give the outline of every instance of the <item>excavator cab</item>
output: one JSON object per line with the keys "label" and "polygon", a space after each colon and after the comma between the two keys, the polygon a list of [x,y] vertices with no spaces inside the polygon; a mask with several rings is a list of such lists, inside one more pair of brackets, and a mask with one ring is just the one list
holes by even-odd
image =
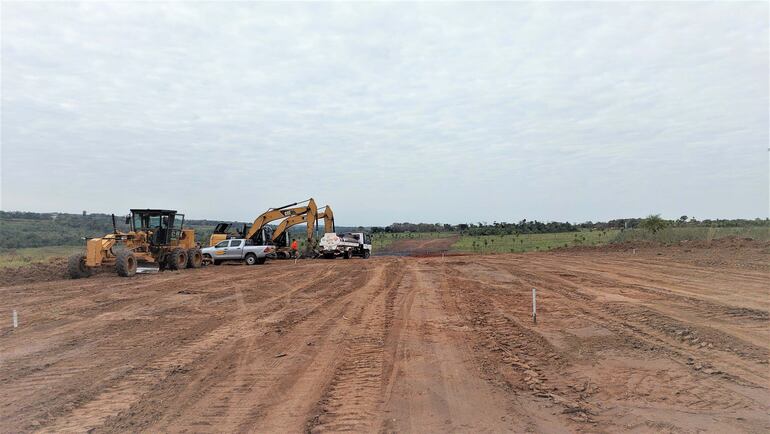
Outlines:
{"label": "excavator cab", "polygon": [[231,223],[227,223],[223,222],[218,224],[217,225],[214,230],[213,233],[218,234],[227,234],[231,226],[232,226]]}

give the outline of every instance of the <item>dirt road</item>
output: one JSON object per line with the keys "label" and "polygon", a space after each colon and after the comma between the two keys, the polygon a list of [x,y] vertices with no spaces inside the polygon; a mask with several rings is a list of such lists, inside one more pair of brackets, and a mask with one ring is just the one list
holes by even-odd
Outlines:
{"label": "dirt road", "polygon": [[[733,252],[728,249],[597,251],[435,258],[387,257],[329,261],[272,262],[262,267],[226,266],[124,278],[104,274],[82,281],[62,280],[0,287],[3,320],[0,332],[0,428],[3,432],[128,431],[162,432],[441,431],[471,432],[662,431],[767,432],[770,428],[770,391],[768,387],[768,334],[770,303],[767,246]],[[538,324],[531,321],[531,287],[538,288]],[[9,328],[11,307],[19,310],[20,328]]]}

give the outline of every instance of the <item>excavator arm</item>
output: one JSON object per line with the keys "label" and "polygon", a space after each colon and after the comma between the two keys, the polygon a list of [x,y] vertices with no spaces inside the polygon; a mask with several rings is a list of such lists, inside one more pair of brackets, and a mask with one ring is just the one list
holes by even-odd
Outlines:
{"label": "excavator arm", "polygon": [[[256,218],[245,236],[246,239],[252,239],[264,226],[273,221],[286,217],[296,216],[308,212],[311,208],[313,211],[313,215],[316,213],[317,207],[314,200],[311,198],[306,201],[289,204],[279,208],[270,209]],[[297,204],[307,202],[307,206],[302,206],[296,207]],[[272,237],[277,238],[277,234],[275,232]]]}
{"label": "excavator arm", "polygon": [[324,233],[331,233],[335,232],[335,228],[334,217],[333,212],[330,206],[326,205],[323,209],[323,212],[317,212],[317,220],[324,219]]}
{"label": "excavator arm", "polygon": [[[302,223],[307,223],[307,239],[312,240],[315,230],[315,226],[317,219],[317,209],[314,201],[308,202],[307,210],[300,214],[288,217],[279,224],[273,234],[273,239],[277,239],[289,228]],[[314,216],[314,218],[308,219],[308,216]]]}

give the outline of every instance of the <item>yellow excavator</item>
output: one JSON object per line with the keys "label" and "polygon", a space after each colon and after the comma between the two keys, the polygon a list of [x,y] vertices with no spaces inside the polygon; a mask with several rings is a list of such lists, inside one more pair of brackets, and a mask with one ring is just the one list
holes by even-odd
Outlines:
{"label": "yellow excavator", "polygon": [[[260,245],[271,243],[273,238],[267,229],[267,224],[276,220],[283,218],[299,215],[313,209],[313,214],[317,208],[314,199],[311,198],[307,200],[293,203],[279,207],[269,209],[257,217],[251,225],[245,225],[242,232],[237,235],[247,239],[253,240],[255,244]],[[228,223],[219,223],[210,238],[209,246],[213,246],[229,237],[236,235],[229,232],[231,225]],[[303,206],[297,206],[301,204],[306,204]]]}
{"label": "yellow excavator", "polygon": [[[307,244],[306,253],[309,253],[315,249],[315,229],[318,220],[323,219],[325,233],[334,232],[334,219],[332,209],[327,205],[319,209],[313,210],[297,215],[286,218],[279,224],[273,233],[273,242],[277,247],[276,251],[277,257],[285,259],[291,257],[288,229],[299,224],[306,223]],[[315,216],[315,219],[308,219],[309,216]]]}

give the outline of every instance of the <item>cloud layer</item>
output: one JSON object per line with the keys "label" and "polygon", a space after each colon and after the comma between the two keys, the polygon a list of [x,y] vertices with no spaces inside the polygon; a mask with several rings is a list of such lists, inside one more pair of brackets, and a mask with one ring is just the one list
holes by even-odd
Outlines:
{"label": "cloud layer", "polygon": [[125,4],[2,4],[2,209],[122,212],[132,206],[174,207],[198,218],[251,219],[266,208],[309,197],[332,204],[342,224],[387,224],[393,221],[592,220],[660,212],[670,217],[752,217],[768,215],[768,3],[572,4]]}

